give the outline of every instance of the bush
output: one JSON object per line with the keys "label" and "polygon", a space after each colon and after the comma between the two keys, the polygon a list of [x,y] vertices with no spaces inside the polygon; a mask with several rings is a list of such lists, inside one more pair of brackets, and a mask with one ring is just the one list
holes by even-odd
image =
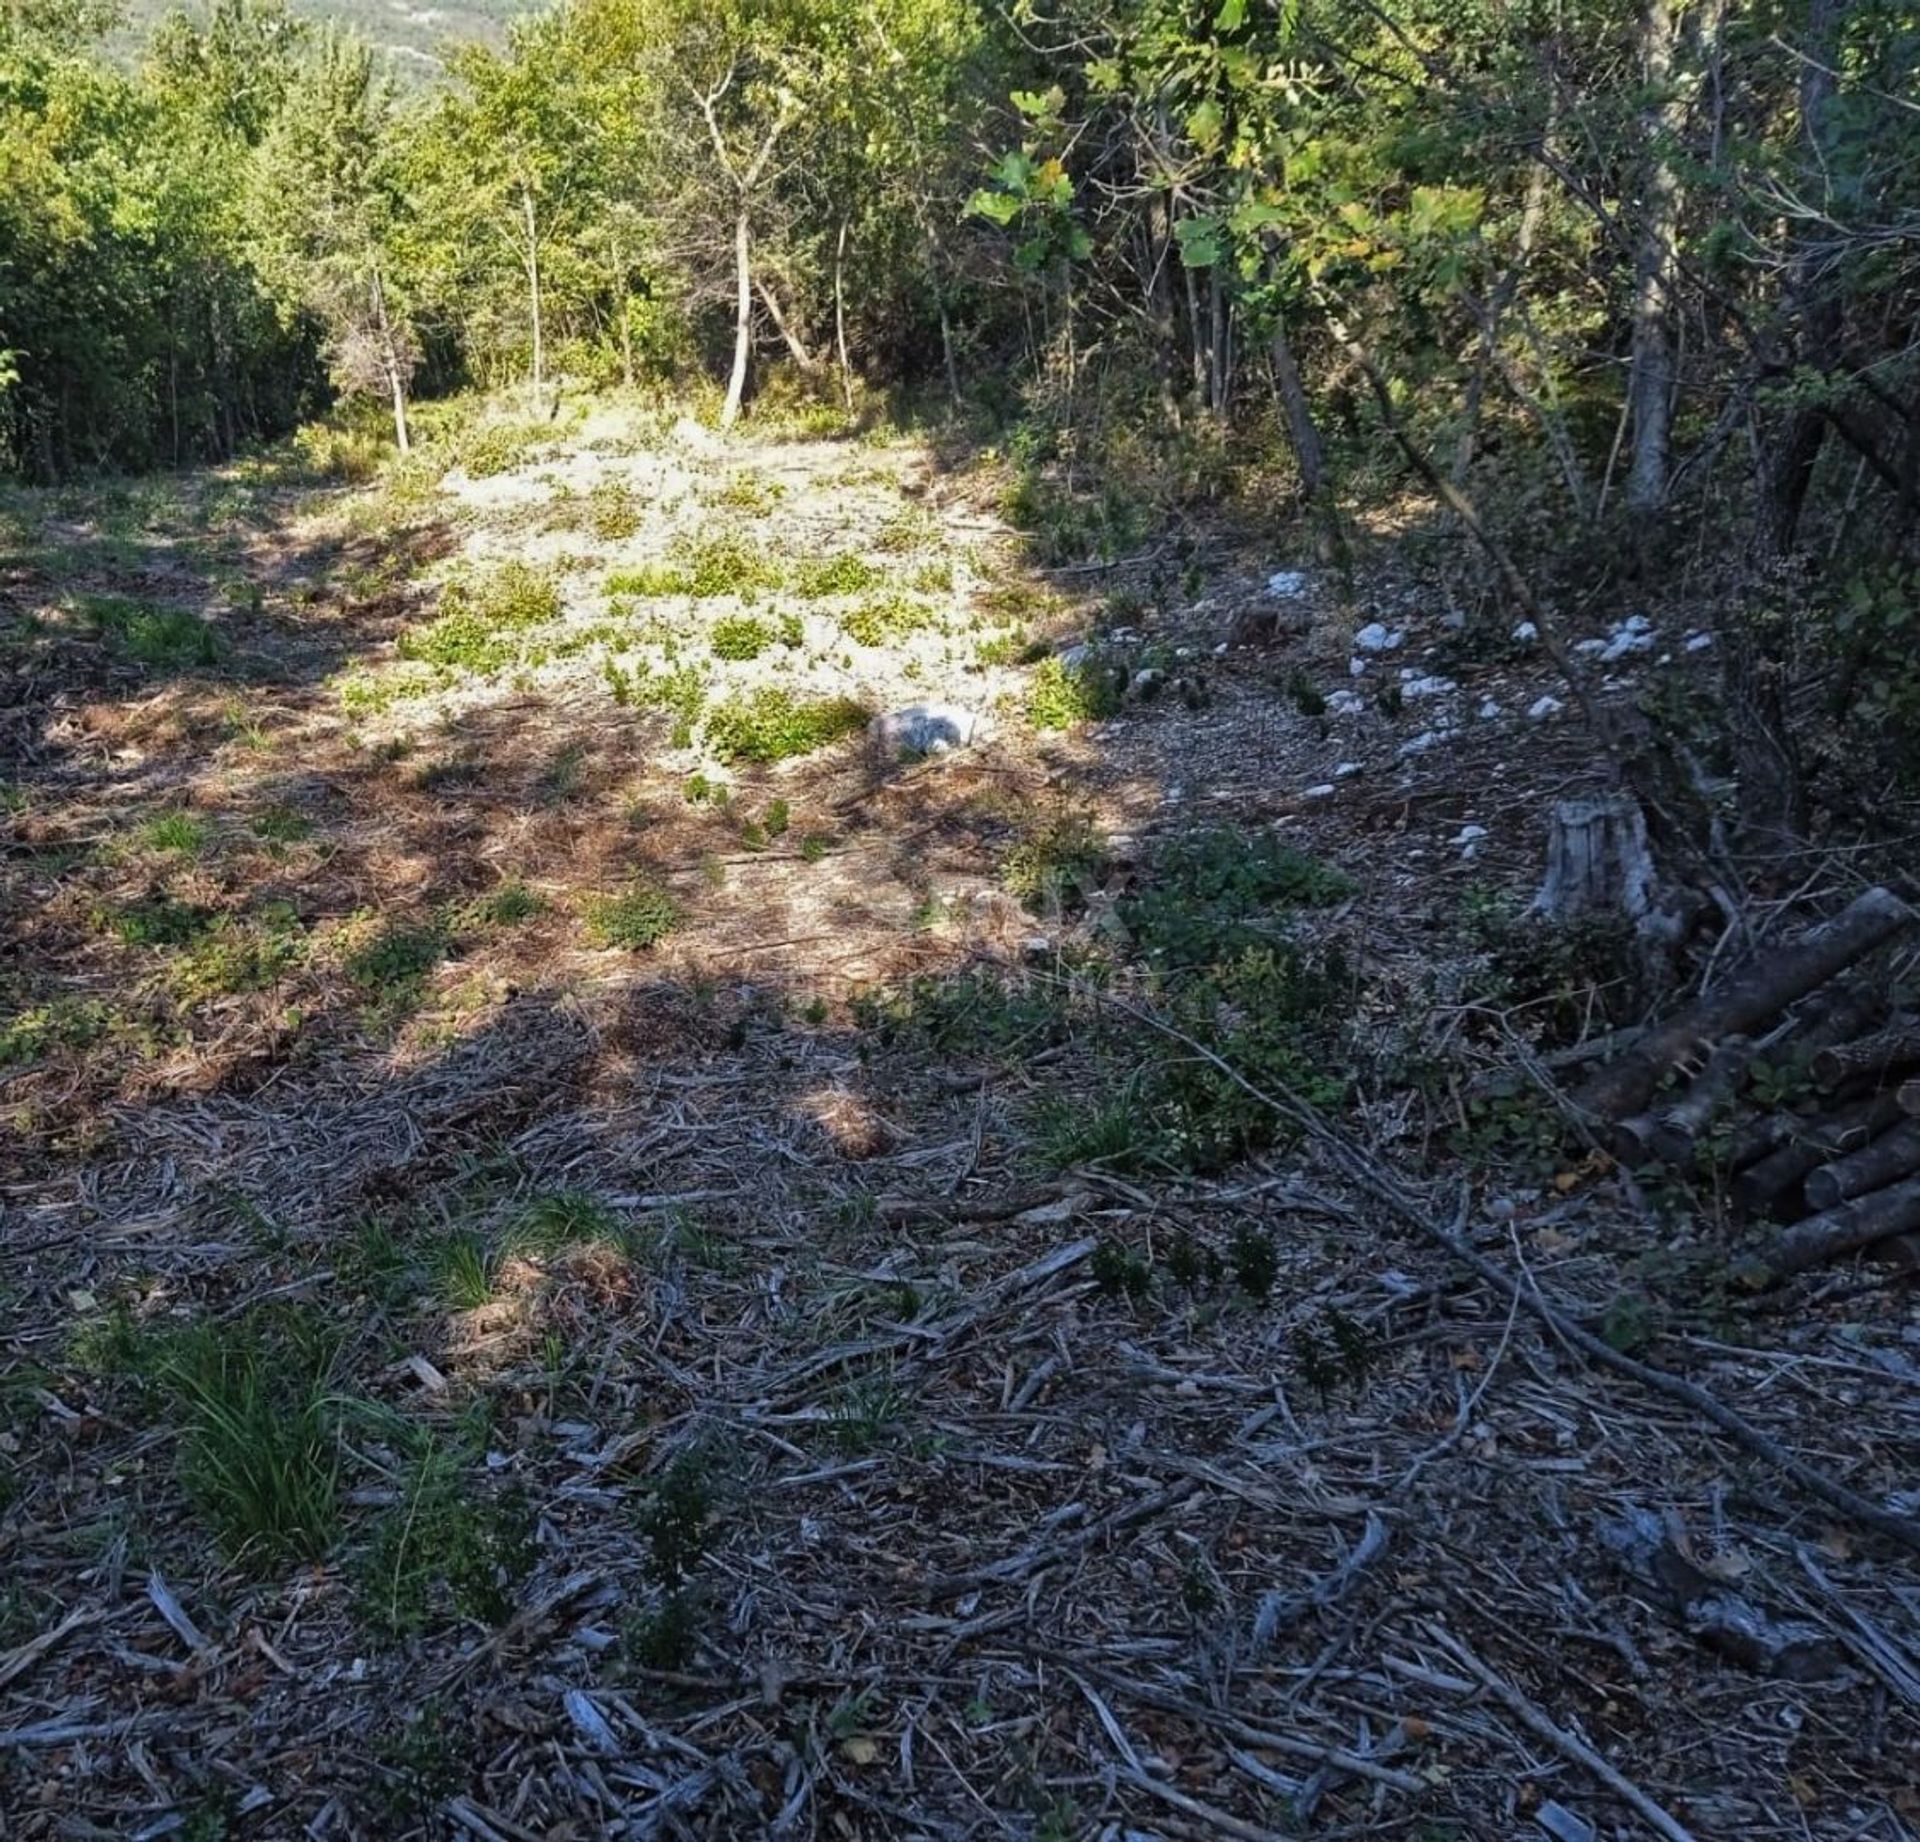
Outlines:
{"label": "bush", "polygon": [[682,920],[682,911],[669,893],[656,885],[639,883],[622,893],[592,898],[586,906],[586,928],[596,945],[637,950],[649,948],[673,932]]}
{"label": "bush", "polygon": [[864,728],[870,717],[866,708],[850,699],[840,698],[803,701],[781,688],[768,688],[715,709],[708,719],[708,746],[721,762],[746,761],[767,764],[813,752]]}
{"label": "bush", "polygon": [[768,623],[754,616],[742,615],[723,619],[715,624],[711,639],[711,649],[715,657],[727,661],[748,661],[756,658],[774,643],[774,631]]}
{"label": "bush", "polygon": [[860,555],[849,552],[803,564],[797,572],[794,587],[796,593],[805,599],[819,599],[860,593],[877,586],[884,578],[882,570]]}
{"label": "bush", "polygon": [[840,616],[839,625],[857,643],[868,646],[879,646],[924,628],[932,622],[933,610],[924,603],[902,593],[866,598]]}
{"label": "bush", "polygon": [[513,560],[482,576],[457,577],[443,589],[437,619],[400,639],[398,650],[403,659],[491,674],[514,664],[520,653],[520,636],[528,629],[557,621],[563,612],[559,586],[550,574]]}
{"label": "bush", "polygon": [[1084,721],[1102,720],[1116,713],[1122,702],[1122,688],[1117,674],[1093,661],[1073,666],[1055,655],[1042,660],[1035,671],[1028,695],[1028,714],[1035,727],[1042,730],[1067,730]]}

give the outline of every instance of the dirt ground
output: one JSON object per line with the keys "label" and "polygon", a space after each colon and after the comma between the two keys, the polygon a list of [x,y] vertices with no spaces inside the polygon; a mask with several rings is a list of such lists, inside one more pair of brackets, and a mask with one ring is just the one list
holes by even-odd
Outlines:
{"label": "dirt ground", "polygon": [[[1385,1211],[1313,1142],[1268,1132],[1231,1159],[1183,1167],[1142,1151],[1134,1072],[1157,986],[1125,928],[1168,847],[1267,836],[1340,873],[1288,926],[1343,966],[1339,1132],[1533,1288],[1879,1502],[1920,1513],[1920,1329],[1910,1288],[1848,1270],[1758,1298],[1725,1281],[1735,1225],[1562,1150],[1474,1096],[1489,1067],[1603,1030],[1605,991],[1529,1005],[1496,980],[1469,921],[1531,892],[1552,800],[1596,782],[1596,755],[1539,647],[1413,584],[1377,543],[1352,590],[1257,544],[1168,542],[1116,567],[1039,571],[997,515],[993,475],[901,434],[740,437],[599,403],[478,475],[449,450],[404,482],[319,486],[264,466],[110,491],[11,496],[0,568],[0,903],[0,1836],[1532,1837],[1901,1838],[1920,1833],[1920,1571],[1668,1400],[1601,1371]],[[1627,1555],[1647,1529],[1790,1644],[1766,1654],[1701,1641]],[[1681,621],[1579,634],[1612,695],[1702,646]],[[965,746],[906,761],[863,723],[923,703],[963,714]],[[1043,729],[1061,650],[1093,637],[1112,700]],[[221,1428],[261,1406],[325,1430],[278,1469]],[[734,711],[782,724],[821,710],[821,745],[769,762]],[[1092,838],[1068,882],[1021,883],[1036,848]],[[293,1473],[324,1502],[290,1517]]]}

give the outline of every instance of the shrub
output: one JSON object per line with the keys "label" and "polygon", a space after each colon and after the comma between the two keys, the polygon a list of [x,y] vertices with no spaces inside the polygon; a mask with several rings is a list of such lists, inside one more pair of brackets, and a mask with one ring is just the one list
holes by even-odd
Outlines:
{"label": "shrub", "polygon": [[1270,834],[1210,829],[1173,841],[1157,853],[1147,882],[1119,905],[1119,917],[1151,958],[1164,967],[1201,965],[1283,933],[1273,911],[1282,907],[1324,907],[1347,898],[1354,886],[1342,873],[1279,841]]}
{"label": "shrub", "polygon": [[190,609],[144,604],[119,595],[89,596],[81,606],[96,630],[120,655],[154,669],[216,666],[226,653],[217,631]]}
{"label": "shrub", "polygon": [[600,946],[637,950],[651,947],[678,928],[683,914],[669,893],[653,884],[640,883],[621,893],[592,898],[586,906],[586,924],[589,937]]}
{"label": "shrub", "polygon": [[1082,722],[1102,720],[1116,713],[1120,707],[1122,687],[1115,672],[1092,661],[1074,666],[1054,655],[1039,662],[1029,689],[1028,714],[1035,727],[1042,730],[1067,730]]}
{"label": "shrub", "polygon": [[740,615],[723,619],[715,624],[711,638],[711,649],[715,657],[727,661],[747,661],[756,658],[774,642],[774,632],[768,623],[754,616]]}
{"label": "shrub", "polygon": [[901,593],[866,598],[840,616],[839,625],[857,644],[878,646],[903,637],[931,624],[934,612],[924,603]]}
{"label": "shrub", "polygon": [[1033,829],[1009,850],[1000,868],[1003,886],[1032,910],[1068,907],[1082,900],[1105,865],[1105,852],[1097,833],[1085,816],[1062,816]]}
{"label": "shrub", "polygon": [[516,662],[520,652],[520,637],[527,629],[557,621],[563,611],[559,588],[552,575],[519,561],[509,561],[485,575],[454,578],[442,592],[437,619],[401,638],[397,648],[402,658],[491,675]]}
{"label": "shrub", "polygon": [[767,764],[813,752],[864,728],[870,716],[865,707],[847,698],[800,700],[784,689],[773,687],[716,708],[708,719],[708,743],[716,758],[724,762],[745,761]]}
{"label": "shrub", "polygon": [[381,1516],[357,1568],[360,1612],[374,1631],[398,1639],[460,1618],[498,1625],[512,1609],[512,1589],[530,1570],[535,1558],[533,1517],[522,1494],[512,1489],[488,1498],[466,1481],[455,1453],[431,1446],[409,1471],[398,1501]]}
{"label": "shrub", "polygon": [[794,591],[806,600],[861,593],[878,585],[883,579],[883,570],[856,553],[849,552],[804,563],[796,574]]}

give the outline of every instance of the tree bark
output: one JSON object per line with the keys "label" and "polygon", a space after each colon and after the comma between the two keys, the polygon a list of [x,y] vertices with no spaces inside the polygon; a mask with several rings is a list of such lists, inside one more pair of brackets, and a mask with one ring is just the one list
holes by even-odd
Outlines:
{"label": "tree bark", "polygon": [[735,346],[729,383],[720,420],[721,429],[730,429],[738,419],[744,396],[751,351],[752,288],[751,271],[751,237],[749,215],[743,200],[736,212],[734,232],[736,275],[736,307]]}
{"label": "tree bark", "polygon": [[521,190],[525,243],[525,264],[529,289],[531,340],[531,390],[533,414],[537,417],[542,413],[545,398],[544,379],[544,344],[541,281],[539,263],[537,219],[531,185],[522,180]]}
{"label": "tree bark", "polygon": [[1684,103],[1674,88],[1675,19],[1668,0],[1645,0],[1640,26],[1642,77],[1652,99],[1642,119],[1644,158],[1639,237],[1636,244],[1628,393],[1633,434],[1626,491],[1628,509],[1642,522],[1656,518],[1666,510],[1675,378],[1670,320],[1681,192],[1670,146],[1684,122]]}

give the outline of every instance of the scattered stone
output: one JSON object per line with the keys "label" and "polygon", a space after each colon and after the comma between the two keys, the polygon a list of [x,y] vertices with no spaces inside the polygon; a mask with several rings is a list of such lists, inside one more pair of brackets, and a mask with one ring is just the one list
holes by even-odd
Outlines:
{"label": "scattered stone", "polygon": [[1332,783],[1322,783],[1304,789],[1303,797],[1309,799],[1320,799],[1332,796],[1336,789]]}
{"label": "scattered stone", "polygon": [[1575,642],[1574,651],[1584,656],[1597,658],[1601,663],[1614,663],[1629,656],[1651,651],[1656,643],[1656,637],[1650,621],[1643,615],[1636,614],[1619,623],[1605,636]]}
{"label": "scattered stone", "polygon": [[1381,653],[1395,649],[1403,643],[1405,635],[1403,629],[1390,629],[1380,622],[1372,622],[1358,630],[1353,637],[1353,645],[1362,652]]}
{"label": "scattered stone", "polygon": [[1487,697],[1477,706],[1476,716],[1483,721],[1494,721],[1503,714],[1501,705],[1493,698]]}
{"label": "scattered stone", "polygon": [[1366,661],[1356,656],[1350,658],[1348,668],[1350,677],[1357,678],[1364,675],[1367,669]]}
{"label": "scattered stone", "polygon": [[1692,654],[1711,648],[1715,643],[1713,634],[1700,631],[1687,635],[1684,642],[1685,650]]}
{"label": "scattered stone", "polygon": [[982,721],[978,713],[956,705],[937,702],[921,702],[879,715],[870,726],[870,735],[877,746],[888,755],[909,754],[931,756],[970,746],[980,732]]}
{"label": "scattered stone", "polygon": [[1336,780],[1350,778],[1362,772],[1361,764],[1349,761],[1338,764],[1334,771]]}
{"label": "scattered stone", "polygon": [[1545,721],[1562,710],[1564,706],[1563,701],[1550,694],[1544,694],[1529,707],[1527,714],[1530,720],[1537,722]]}
{"label": "scattered stone", "polygon": [[1367,708],[1366,701],[1358,692],[1343,688],[1331,693],[1326,700],[1327,713],[1334,716],[1345,717],[1362,715]]}
{"label": "scattered stone", "polygon": [[1270,576],[1267,585],[1268,596],[1278,599],[1296,599],[1306,594],[1308,579],[1304,572],[1293,570],[1281,570]]}
{"label": "scattered stone", "polygon": [[1488,828],[1477,824],[1467,824],[1462,827],[1452,841],[1455,845],[1462,846],[1470,845],[1488,836]]}
{"label": "scattered stone", "polygon": [[1427,698],[1452,694],[1458,688],[1455,682],[1442,676],[1417,674],[1410,676],[1402,675],[1401,692],[1403,697],[1409,699]]}
{"label": "scattered stone", "polygon": [[1512,630],[1511,638],[1515,643],[1526,644],[1538,641],[1538,628],[1532,620],[1522,620]]}
{"label": "scattered stone", "polygon": [[1077,642],[1061,650],[1057,656],[1062,667],[1070,671],[1080,671],[1090,663],[1094,655],[1093,647],[1087,642]]}
{"label": "scattered stone", "polygon": [[1127,696],[1144,701],[1151,700],[1159,694],[1167,682],[1167,673],[1158,667],[1149,667],[1136,672],[1128,683]]}
{"label": "scattered stone", "polygon": [[1398,758],[1404,759],[1426,752],[1447,738],[1448,731],[1442,730],[1425,731],[1402,744],[1396,752]]}

